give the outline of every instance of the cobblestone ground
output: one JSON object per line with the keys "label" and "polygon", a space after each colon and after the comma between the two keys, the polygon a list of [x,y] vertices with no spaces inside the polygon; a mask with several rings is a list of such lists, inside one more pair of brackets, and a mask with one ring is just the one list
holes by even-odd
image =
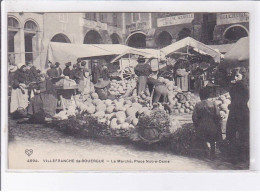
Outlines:
{"label": "cobblestone ground", "polygon": [[176,170],[217,170],[242,169],[246,169],[246,164],[241,164],[233,165],[230,163],[223,161],[221,157],[219,157],[213,161],[206,159],[198,159],[194,158],[175,155],[169,152],[162,150],[147,149],[143,150],[134,145],[130,143],[124,142],[111,142],[105,141],[101,139],[92,139],[80,137],[70,136],[54,129],[45,126],[41,124],[18,124],[17,120],[13,120],[9,119],[9,153],[15,154],[16,150],[19,145],[33,145],[34,149],[39,149],[47,151],[49,149],[55,150],[54,149],[58,150],[65,155],[71,153],[82,155],[89,155],[98,153],[102,156],[102,153],[119,156],[132,156],[136,158],[154,159],[157,158],[163,160],[169,160],[174,161],[174,163]]}

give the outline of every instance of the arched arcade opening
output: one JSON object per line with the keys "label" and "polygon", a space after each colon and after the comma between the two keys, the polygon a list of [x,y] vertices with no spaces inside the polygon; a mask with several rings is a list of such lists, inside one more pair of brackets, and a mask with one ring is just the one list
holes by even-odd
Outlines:
{"label": "arched arcade opening", "polygon": [[245,27],[239,26],[233,26],[229,27],[229,28],[225,30],[224,34],[224,38],[230,41],[234,42],[238,40],[243,37],[247,37],[248,36],[248,32]]}
{"label": "arched arcade opening", "polygon": [[100,34],[96,31],[94,30],[89,30],[91,31],[87,32],[84,38],[84,42],[82,43],[87,44],[101,44],[102,42],[102,38]]}
{"label": "arched arcade opening", "polygon": [[162,48],[171,44],[172,40],[172,37],[169,32],[165,31],[161,32],[156,38],[156,43],[159,48]]}
{"label": "arched arcade opening", "polygon": [[53,37],[51,40],[51,42],[58,42],[67,43],[71,43],[70,39],[65,35],[61,33],[57,34],[54,36]]}
{"label": "arched arcade opening", "polygon": [[146,36],[145,34],[141,32],[136,32],[138,33],[134,33],[130,35],[129,36],[126,41],[126,44],[131,47],[140,48],[146,48]]}
{"label": "arched arcade opening", "polygon": [[118,34],[114,33],[110,36],[110,37],[112,41],[112,44],[120,44],[121,42],[121,40]]}

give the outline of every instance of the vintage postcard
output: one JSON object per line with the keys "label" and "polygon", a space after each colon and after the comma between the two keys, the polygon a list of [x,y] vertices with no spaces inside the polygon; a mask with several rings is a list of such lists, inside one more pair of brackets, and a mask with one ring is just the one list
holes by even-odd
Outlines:
{"label": "vintage postcard", "polygon": [[198,171],[221,170],[249,170],[250,149],[249,132],[249,55],[250,13],[246,11],[236,12],[160,12],[124,12],[119,10],[115,12],[51,12],[9,11],[6,16],[7,46],[6,50],[8,83],[8,102],[7,153],[8,157],[7,162],[8,170],[52,170],[103,171]]}

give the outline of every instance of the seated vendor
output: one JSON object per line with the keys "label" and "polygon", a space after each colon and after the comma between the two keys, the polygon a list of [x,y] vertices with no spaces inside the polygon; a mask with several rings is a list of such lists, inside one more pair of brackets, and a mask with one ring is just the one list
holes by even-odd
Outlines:
{"label": "seated vendor", "polygon": [[44,122],[45,120],[50,118],[55,115],[56,111],[57,101],[57,95],[55,87],[50,79],[46,76],[42,74],[41,77],[41,81],[36,83],[35,91],[35,96],[30,100],[30,104],[28,108],[28,115],[30,115],[30,117],[29,122],[38,123]]}
{"label": "seated vendor", "polygon": [[101,78],[99,78],[97,83],[95,85],[94,83],[95,92],[98,94],[99,98],[99,99],[104,100],[108,99],[113,100],[116,98],[116,97],[110,94],[109,94],[108,90],[110,82],[109,80],[104,80]]}
{"label": "seated vendor", "polygon": [[148,77],[147,82],[147,84],[150,92],[151,94],[153,89],[154,90],[152,98],[152,102],[153,104],[159,102],[160,99],[162,99],[162,102],[165,103],[167,102],[168,95],[168,91],[167,86],[158,80],[154,78],[153,79],[153,74],[152,74]]}

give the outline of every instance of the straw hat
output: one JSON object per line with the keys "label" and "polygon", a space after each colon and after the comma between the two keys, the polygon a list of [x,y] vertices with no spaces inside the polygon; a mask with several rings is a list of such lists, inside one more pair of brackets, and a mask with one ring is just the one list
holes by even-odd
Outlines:
{"label": "straw hat", "polygon": [[95,86],[93,87],[99,88],[103,88],[109,85],[110,81],[108,80],[103,80],[103,78],[99,78],[97,83],[93,85]]}

